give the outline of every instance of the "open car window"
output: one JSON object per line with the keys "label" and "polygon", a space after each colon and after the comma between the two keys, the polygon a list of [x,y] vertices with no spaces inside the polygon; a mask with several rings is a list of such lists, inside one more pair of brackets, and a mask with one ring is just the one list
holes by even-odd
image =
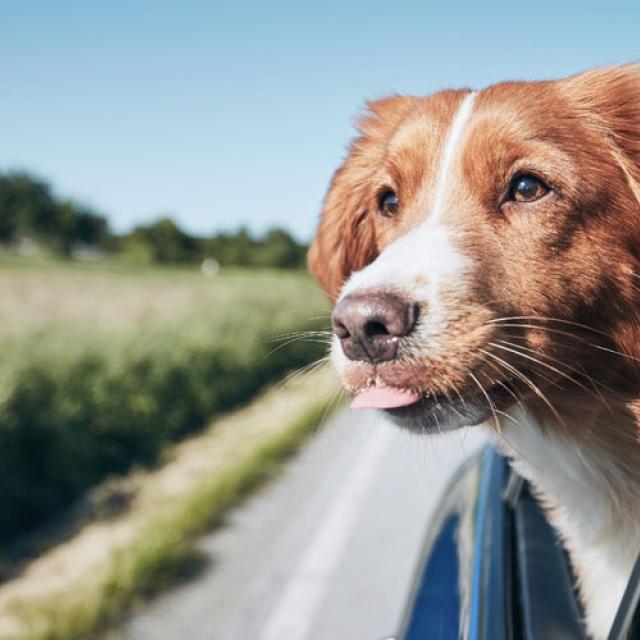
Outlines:
{"label": "open car window", "polygon": [[505,460],[492,448],[487,448],[459,471],[446,492],[425,545],[425,552],[417,574],[409,604],[398,640],[501,640],[505,639],[540,640],[556,639],[581,640],[586,638],[583,617],[568,559],[555,532],[550,526],[526,483],[509,481],[511,472]]}

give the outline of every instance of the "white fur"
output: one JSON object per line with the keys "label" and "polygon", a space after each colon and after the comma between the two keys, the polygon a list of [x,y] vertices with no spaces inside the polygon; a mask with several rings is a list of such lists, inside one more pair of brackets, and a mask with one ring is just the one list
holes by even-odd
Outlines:
{"label": "white fur", "polygon": [[519,407],[512,411],[512,417],[518,422],[504,421],[501,436],[490,429],[499,447],[511,458],[517,471],[531,482],[548,505],[550,519],[560,533],[569,552],[580,582],[581,594],[586,607],[588,628],[596,640],[606,639],[640,546],[640,509],[636,500],[630,499],[628,481],[620,474],[616,477],[616,464],[604,452],[586,449],[560,435],[562,431],[556,424],[541,425],[523,408]]}
{"label": "white fur", "polygon": [[451,166],[458,150],[459,144],[463,134],[464,129],[471,115],[476,95],[476,92],[470,92],[463,100],[453,120],[449,134],[446,143],[436,185],[434,201],[430,217],[432,221],[439,221],[442,217],[445,210],[445,199]]}

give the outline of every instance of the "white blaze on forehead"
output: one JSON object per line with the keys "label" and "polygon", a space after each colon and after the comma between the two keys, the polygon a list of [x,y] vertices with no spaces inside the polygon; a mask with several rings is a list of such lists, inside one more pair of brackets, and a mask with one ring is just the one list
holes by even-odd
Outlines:
{"label": "white blaze on forehead", "polygon": [[474,101],[476,96],[476,92],[470,92],[463,100],[457,112],[454,117],[449,133],[446,140],[444,151],[439,170],[438,175],[432,209],[430,215],[430,219],[432,223],[438,220],[443,215],[446,189],[451,166],[461,139],[464,128],[471,114]]}

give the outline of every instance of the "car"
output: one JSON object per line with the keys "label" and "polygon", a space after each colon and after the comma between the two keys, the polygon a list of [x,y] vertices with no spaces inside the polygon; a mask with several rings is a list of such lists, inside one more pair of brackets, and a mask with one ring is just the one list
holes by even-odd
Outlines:
{"label": "car", "polygon": [[[510,468],[507,461],[492,447],[486,447],[456,473],[441,502],[424,545],[424,553],[418,565],[412,591],[400,630],[393,640],[515,640],[583,640],[587,639],[583,613],[576,589],[576,580],[560,540],[546,518],[528,483]],[[636,563],[608,640],[640,638],[640,563]]]}

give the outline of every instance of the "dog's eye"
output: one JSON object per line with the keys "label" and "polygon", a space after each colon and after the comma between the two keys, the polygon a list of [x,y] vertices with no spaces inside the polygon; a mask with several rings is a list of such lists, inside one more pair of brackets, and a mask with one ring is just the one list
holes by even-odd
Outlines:
{"label": "dog's eye", "polygon": [[550,190],[540,179],[533,175],[529,174],[522,174],[515,177],[511,182],[509,193],[509,200],[520,202],[533,202],[543,197]]}
{"label": "dog's eye", "polygon": [[379,196],[378,203],[379,212],[386,217],[393,217],[397,212],[399,204],[398,198],[395,192],[391,190],[387,190]]}

